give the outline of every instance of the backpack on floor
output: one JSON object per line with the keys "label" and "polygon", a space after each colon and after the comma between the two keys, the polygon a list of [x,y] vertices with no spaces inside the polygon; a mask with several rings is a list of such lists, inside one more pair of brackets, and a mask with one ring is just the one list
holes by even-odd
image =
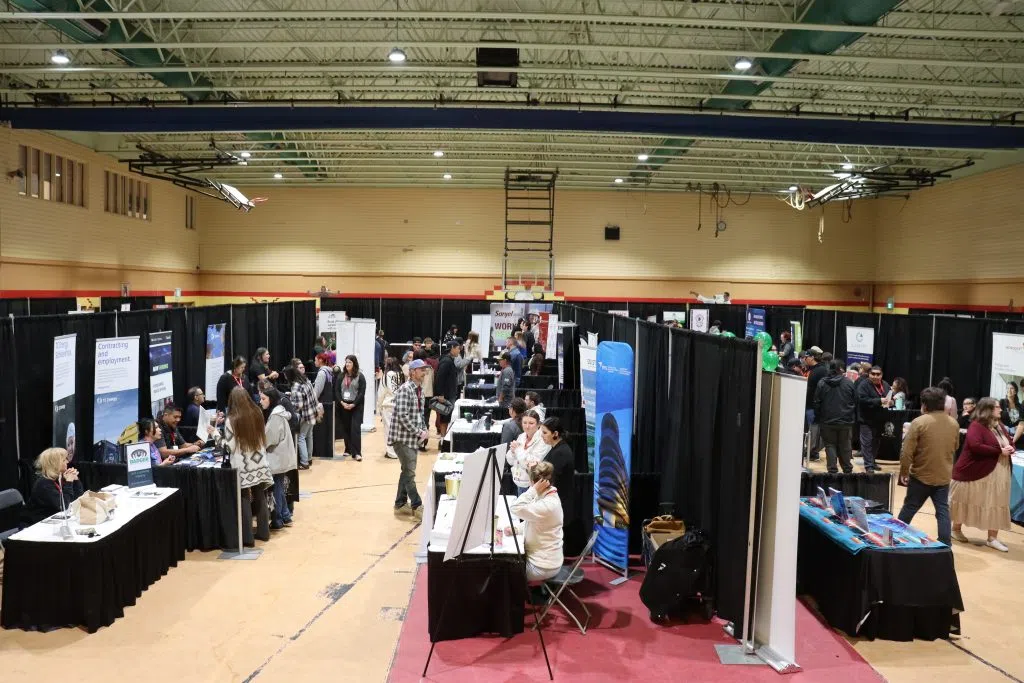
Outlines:
{"label": "backpack on floor", "polygon": [[648,568],[640,592],[641,599],[650,611],[652,618],[661,618],[671,614],[680,612],[688,601],[699,598],[704,607],[705,615],[709,619],[712,611],[712,558],[711,545],[702,529],[691,529],[681,537],[666,542],[656,551]]}

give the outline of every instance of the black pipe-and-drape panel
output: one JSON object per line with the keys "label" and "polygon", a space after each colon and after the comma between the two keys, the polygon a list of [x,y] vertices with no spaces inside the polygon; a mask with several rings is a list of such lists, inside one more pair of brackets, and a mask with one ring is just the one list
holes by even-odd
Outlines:
{"label": "black pipe-and-drape panel", "polygon": [[[831,350],[836,358],[844,358],[845,353],[837,353],[838,338],[836,326],[837,316],[836,312],[831,310],[806,309],[803,313],[802,338],[802,348],[807,349],[814,345],[824,350]],[[843,341],[845,349],[845,335]]]}
{"label": "black pipe-and-drape panel", "polygon": [[[231,305],[231,326],[232,330],[231,347],[233,356],[244,356],[250,364],[257,348],[268,346],[267,323],[267,307],[263,304]],[[272,351],[272,365],[276,365],[280,359],[274,356]]]}
{"label": "black pipe-and-drape panel", "polygon": [[[765,324],[766,330],[771,336],[776,345],[781,347],[780,336],[783,331],[790,330],[792,321],[796,321],[803,322],[804,314],[804,309],[799,307],[792,307],[772,306],[768,307],[750,306],[753,308],[764,308],[765,312]],[[831,338],[828,343],[831,347]],[[806,338],[806,331],[803,336]]]}
{"label": "black pipe-and-drape panel", "polygon": [[16,370],[14,341],[12,321],[8,318],[0,321],[0,490],[19,487],[19,469],[17,445],[16,404]]}
{"label": "black pipe-and-drape panel", "polygon": [[381,312],[380,308],[381,298],[354,298],[332,297],[323,297],[320,301],[321,311],[343,311],[348,318],[374,319],[379,320]]}
{"label": "black pipe-and-drape panel", "polygon": [[155,306],[165,304],[165,296],[140,296],[138,297],[102,297],[100,301],[100,311],[121,311],[122,304],[130,304],[130,311],[147,310],[153,310]]}
{"label": "black pipe-and-drape panel", "polygon": [[[225,324],[225,355],[224,370],[229,369],[232,358],[232,346],[231,305],[200,307],[186,309],[188,334],[187,361],[185,365],[186,383],[189,387],[198,386],[205,388],[206,363],[205,359],[207,331],[209,325]],[[207,396],[208,400],[215,401],[215,396]]]}
{"label": "black pipe-and-drape panel", "polygon": [[[465,338],[471,329],[472,315],[478,315],[489,314],[491,302],[486,300],[478,300],[458,299],[452,300],[446,299],[440,303],[441,313],[441,329],[446,332],[453,324],[458,326],[460,337]],[[544,340],[538,340],[541,344]]]}
{"label": "black pipe-and-drape panel", "polygon": [[278,369],[284,367],[295,354],[295,342],[293,313],[294,309],[291,302],[278,302],[267,304],[267,346],[271,354],[271,369]]}
{"label": "black pipe-and-drape panel", "polygon": [[741,338],[745,337],[746,317],[746,306],[733,304],[711,304],[707,305],[696,303],[691,304],[691,308],[707,308],[709,312],[709,326],[713,324],[716,320],[722,323],[721,332],[729,331]]}
{"label": "black pipe-and-drape panel", "polygon": [[139,416],[151,415],[151,408],[149,354],[149,337],[153,332],[172,332],[172,368],[174,400],[180,407],[186,405],[187,390],[190,385],[186,381],[186,370],[189,351],[190,338],[187,330],[186,309],[180,308],[124,312],[117,314],[118,332],[120,336],[140,336]]}
{"label": "black pipe-and-drape panel", "polygon": [[0,299],[0,317],[6,318],[11,315],[20,316],[28,315],[29,301],[27,298],[15,298],[13,299]]}
{"label": "black pipe-and-drape panel", "polygon": [[735,623],[738,633],[742,631],[752,479],[754,395],[759,367],[756,344],[746,341],[674,330],[672,340],[671,383],[671,407],[661,491],[662,502],[693,527],[701,527],[709,532],[715,549],[715,597],[720,617]]}
{"label": "black pipe-and-drape panel", "polygon": [[[312,356],[313,349],[317,335],[317,324],[316,301],[312,300],[292,302],[294,314],[295,347],[293,351],[294,356],[304,360],[309,360]],[[313,368],[307,371],[312,374]]]}
{"label": "black pipe-and-drape panel", "polygon": [[409,341],[414,337],[431,337],[438,341],[437,336],[441,329],[441,313],[439,300],[431,301],[408,299],[385,299],[381,301],[382,312],[379,327],[385,331],[386,338],[391,342],[401,343]]}
{"label": "black pipe-and-drape panel", "polygon": [[992,350],[992,331],[1001,331],[1002,323],[978,319],[961,319],[949,317],[936,317],[935,324],[934,367],[932,382],[936,383],[944,377],[949,377],[953,383],[959,405],[967,397],[980,398],[990,394]]}
{"label": "black pipe-and-drape panel", "polygon": [[62,298],[30,298],[27,303],[27,315],[37,316],[40,315],[66,315],[73,311],[77,311],[77,299],[74,297],[64,297]]}
{"label": "black pipe-and-drape panel", "polygon": [[886,378],[891,382],[894,377],[903,377],[909,384],[911,395],[916,397],[922,389],[930,384],[929,374],[931,359],[933,321],[931,317],[922,316],[882,315],[880,319],[875,340],[875,363],[882,367]]}

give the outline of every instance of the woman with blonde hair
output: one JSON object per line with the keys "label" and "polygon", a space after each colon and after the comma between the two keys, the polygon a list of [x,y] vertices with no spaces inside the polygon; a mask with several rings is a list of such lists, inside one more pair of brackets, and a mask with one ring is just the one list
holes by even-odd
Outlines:
{"label": "woman with blonde hair", "polygon": [[229,454],[231,466],[238,470],[242,492],[243,543],[250,547],[254,545],[253,514],[256,518],[256,538],[266,542],[270,537],[270,517],[265,492],[274,483],[268,461],[264,420],[261,410],[252,400],[245,388],[236,386],[228,396],[228,416],[225,421],[223,434],[212,425],[207,428],[217,446],[226,450]]}
{"label": "woman with blonde hair", "polygon": [[562,505],[556,488],[550,484],[555,469],[550,462],[541,462],[531,468],[530,477],[532,484],[510,507],[510,514],[526,522],[523,534],[526,557],[526,576],[528,582],[539,582],[548,580],[557,575],[564,561],[563,550],[563,518]]}
{"label": "woman with blonde hair", "polygon": [[483,363],[484,350],[481,346],[479,339],[479,333],[475,331],[469,331],[465,347],[465,356],[472,362],[476,364],[472,367],[478,367]]}
{"label": "woman with blonde hair", "polygon": [[970,541],[962,532],[962,525],[988,530],[986,546],[1006,553],[1009,549],[997,538],[998,530],[1011,530],[1010,503],[1011,472],[1010,455],[1015,452],[1005,428],[1001,423],[1001,406],[994,398],[983,398],[978,402],[968,429],[962,451],[953,468],[949,494],[950,515],[952,520],[952,538],[965,543]]}
{"label": "woman with blonde hair", "polygon": [[68,467],[68,451],[63,448],[48,448],[39,455],[36,461],[36,468],[39,474],[32,487],[31,493],[21,515],[21,520],[24,527],[30,526],[50,516],[70,507],[71,503],[84,494],[83,485],[79,479],[77,469]]}

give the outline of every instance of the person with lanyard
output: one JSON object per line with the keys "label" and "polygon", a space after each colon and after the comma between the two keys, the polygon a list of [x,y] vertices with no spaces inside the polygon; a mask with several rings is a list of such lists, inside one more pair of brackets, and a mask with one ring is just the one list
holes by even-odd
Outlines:
{"label": "person with lanyard", "polygon": [[68,508],[72,502],[84,494],[84,488],[79,478],[77,469],[68,467],[68,452],[62,448],[48,448],[39,455],[36,461],[36,469],[39,475],[32,485],[31,493],[21,513],[21,524],[24,529]]}
{"label": "person with lanyard", "polygon": [[874,461],[879,449],[881,440],[881,422],[887,409],[891,406],[888,396],[891,390],[890,385],[884,381],[882,368],[874,365],[869,372],[868,379],[855,385],[856,389],[860,432],[861,455],[865,472],[880,471],[880,467]]}
{"label": "person with lanyard", "polygon": [[351,354],[345,357],[341,378],[336,384],[335,391],[335,399],[341,408],[338,414],[340,422],[342,436],[346,446],[343,456],[348,455],[358,462],[362,462],[361,447],[361,434],[366,386],[366,379],[360,371],[357,357]]}
{"label": "person with lanyard", "polygon": [[528,410],[522,415],[521,422],[523,431],[511,444],[506,455],[507,462],[510,466],[512,478],[518,490],[519,495],[523,494],[531,484],[530,471],[535,465],[543,461],[550,450],[550,446],[545,443],[539,429],[541,418],[535,410]]}
{"label": "person with lanyard", "polygon": [[198,452],[206,443],[202,440],[197,440],[192,443],[186,443],[184,439],[179,433],[177,429],[178,424],[181,419],[181,409],[172,403],[165,406],[159,417],[160,429],[162,436],[155,444],[162,458],[173,456],[178,459]]}
{"label": "person with lanyard", "polygon": [[408,381],[399,387],[394,396],[394,410],[386,442],[392,445],[397,455],[401,467],[394,509],[395,516],[411,515],[416,521],[421,521],[423,516],[422,501],[416,489],[416,469],[419,445],[427,439],[429,435],[423,416],[423,405],[425,400],[420,386],[428,366],[423,359],[414,359],[409,363]]}
{"label": "person with lanyard", "polygon": [[552,480],[556,488],[561,491],[560,498],[562,504],[564,520],[570,520],[574,518],[573,497],[573,491],[575,471],[575,458],[572,448],[563,440],[564,431],[561,421],[558,417],[548,417],[541,425],[541,434],[543,441],[551,448],[543,460],[552,464],[554,471]]}
{"label": "person with lanyard", "polygon": [[1012,441],[1015,446],[1020,439],[1024,428],[1020,426],[1024,423],[1024,408],[1022,410],[1019,395],[1019,389],[1016,382],[1011,381],[1006,384],[1006,397],[999,400],[1001,415],[1001,421],[1009,430],[1012,436]]}
{"label": "person with lanyard", "polygon": [[219,413],[226,415],[228,407],[230,393],[236,387],[241,387],[252,397],[252,392],[248,383],[245,378],[245,374],[247,362],[244,356],[236,356],[232,362],[232,368],[230,372],[224,373],[218,381],[216,389],[216,398],[217,404],[216,408]]}

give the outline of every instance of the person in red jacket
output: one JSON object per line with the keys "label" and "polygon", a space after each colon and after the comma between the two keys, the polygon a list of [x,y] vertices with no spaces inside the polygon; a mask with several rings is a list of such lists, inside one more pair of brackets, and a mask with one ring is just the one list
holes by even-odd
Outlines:
{"label": "person in red jacket", "polygon": [[968,428],[962,452],[953,469],[950,490],[950,512],[953,524],[952,538],[961,542],[970,542],[962,531],[963,524],[988,531],[987,546],[1006,553],[1009,549],[997,538],[998,530],[1010,530],[1011,522],[1009,506],[1011,475],[1010,455],[1014,452],[1009,436],[1000,421],[1002,408],[994,398],[983,398],[977,403],[973,420]]}

